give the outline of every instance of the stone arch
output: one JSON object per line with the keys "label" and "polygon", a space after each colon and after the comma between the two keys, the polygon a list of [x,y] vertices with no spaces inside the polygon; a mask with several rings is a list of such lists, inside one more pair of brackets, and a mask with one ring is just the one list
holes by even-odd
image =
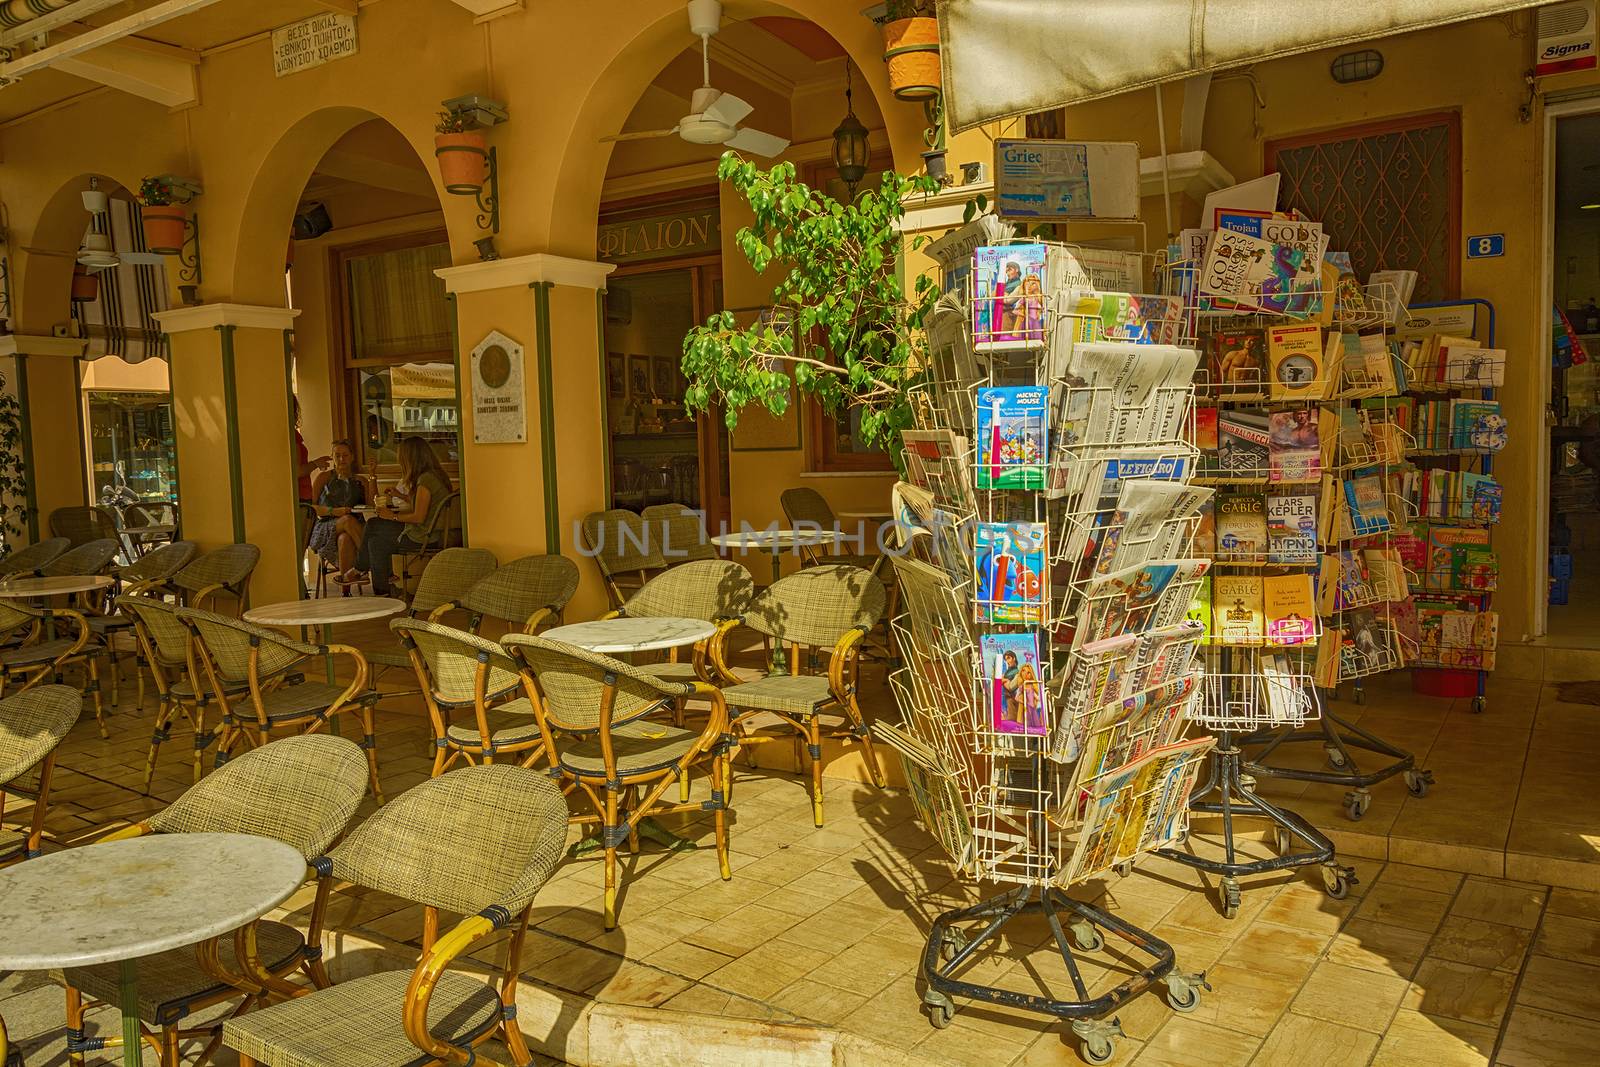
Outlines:
{"label": "stone arch", "polygon": [[70,316],[70,283],[76,252],[90,220],[79,194],[88,189],[91,179],[98,179],[100,189],[106,193],[130,195],[135,186],[104,173],[84,172],[63,181],[43,204],[24,249],[14,248],[13,301],[12,331],[20,334],[49,335],[52,326],[67,321]]}
{"label": "stone arch", "polygon": [[[580,99],[563,144],[545,226],[551,252],[592,259],[602,190],[612,146],[597,139],[619,129],[654,77],[691,43],[682,0],[637,0],[632,37],[628,25],[612,25],[611,37],[627,41],[594,77]],[[803,18],[819,26],[844,48],[855,67],[858,87],[863,85],[874,95],[885,121],[893,164],[902,171],[915,170],[920,164],[924,118],[921,108],[895,99],[889,89],[880,36],[872,23],[860,14],[860,4],[835,0],[788,0],[781,4],[755,0],[726,0],[725,17],[731,20],[774,14]]]}

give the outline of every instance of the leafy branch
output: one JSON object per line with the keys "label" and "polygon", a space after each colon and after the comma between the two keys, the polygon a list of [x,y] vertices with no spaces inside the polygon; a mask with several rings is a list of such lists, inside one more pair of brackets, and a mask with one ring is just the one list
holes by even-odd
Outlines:
{"label": "leafy branch", "polygon": [[20,405],[15,397],[4,391],[5,379],[0,375],[0,537],[7,551],[23,538],[23,524],[27,521],[28,473],[22,461],[23,426]]}
{"label": "leafy branch", "polygon": [[698,412],[721,403],[730,430],[745,407],[756,403],[777,417],[786,413],[792,381],[836,416],[854,407],[861,410],[861,432],[867,443],[896,449],[900,430],[913,422],[909,392],[922,376],[923,323],[937,296],[933,280],[919,275],[909,299],[900,280],[902,197],[909,192],[931,193],[939,188],[933,179],[885,173],[879,188],[863,190],[850,204],[841,203],[798,180],[793,163],[779,163],[766,172],[730,151],[721,158],[717,174],[747,200],[755,217],[752,225],[739,229],[735,242],[758,273],[774,265],[786,269],[773,291],[772,306],[751,323],[740,325],[732,311],[717,312],[686,335],[682,367],[688,382],[685,405]]}

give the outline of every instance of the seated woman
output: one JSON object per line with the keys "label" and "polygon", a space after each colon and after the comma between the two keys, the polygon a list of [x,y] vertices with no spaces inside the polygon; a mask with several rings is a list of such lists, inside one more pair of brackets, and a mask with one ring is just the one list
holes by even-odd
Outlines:
{"label": "seated woman", "polygon": [[345,573],[344,581],[356,581],[359,571],[370,571],[374,595],[388,596],[392,571],[392,558],[396,553],[424,548],[425,533],[452,487],[449,477],[426,440],[419,437],[406,437],[399,442],[398,453],[401,479],[394,492],[405,501],[392,507],[377,507],[377,517],[367,522],[357,556],[355,571]]}
{"label": "seated woman", "polygon": [[375,487],[370,479],[356,472],[353,448],[348,440],[333,441],[331,452],[332,466],[330,470],[319,472],[314,480],[312,498],[317,519],[310,533],[309,546],[342,576],[353,569],[364,534],[362,517],[352,512],[352,508],[370,503],[376,498]]}

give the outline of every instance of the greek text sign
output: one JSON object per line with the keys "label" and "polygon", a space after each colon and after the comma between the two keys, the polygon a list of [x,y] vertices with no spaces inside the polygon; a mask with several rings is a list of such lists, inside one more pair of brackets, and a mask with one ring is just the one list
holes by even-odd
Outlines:
{"label": "greek text sign", "polygon": [[523,346],[498,331],[492,331],[471,352],[471,394],[474,444],[526,443],[525,399]]}
{"label": "greek text sign", "polygon": [[272,49],[275,76],[281,77],[313,68],[335,60],[354,56],[359,50],[355,17],[346,14],[327,12],[272,30]]}

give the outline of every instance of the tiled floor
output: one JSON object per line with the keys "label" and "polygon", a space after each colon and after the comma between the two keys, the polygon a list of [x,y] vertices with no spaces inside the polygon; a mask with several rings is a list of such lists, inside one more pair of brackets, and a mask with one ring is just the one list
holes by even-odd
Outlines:
{"label": "tiled floor", "polygon": [[[1247,883],[1241,913],[1230,921],[1219,914],[1213,885],[1182,865],[1151,858],[1130,876],[1074,890],[1172,943],[1184,971],[1205,971],[1213,988],[1190,1015],[1177,1015],[1153,992],[1122,1008],[1118,1062],[1146,1065],[1593,1064],[1600,1052],[1600,893],[1548,887],[1547,877],[1583,884],[1597,866],[1577,843],[1600,842],[1600,815],[1591,822],[1597,708],[1563,705],[1536,683],[1496,682],[1487,714],[1475,715],[1461,702],[1412,698],[1402,680],[1370,685],[1366,706],[1339,705],[1354,718],[1417,750],[1439,781],[1427,798],[1412,798],[1397,779],[1380,784],[1365,820],[1351,824],[1339,805],[1343,789],[1266,780],[1263,786],[1334,834],[1361,878],[1349,900],[1331,901],[1315,879],[1284,876]],[[805,787],[797,777],[740,766],[734,791],[733,880],[721,882],[710,847],[671,855],[651,850],[627,862],[621,927],[601,930],[599,858],[569,860],[540,895],[520,966],[532,990],[552,995],[524,1006],[520,1022],[535,1042],[558,1057],[582,1059],[547,1006],[593,998],[731,1018],[809,1021],[872,1038],[916,1063],[1044,1065],[1078,1062],[1070,1034],[1045,1017],[962,1003],[950,1028],[934,1031],[923,1015],[916,973],[931,918],[996,891],[957,883],[902,794],[840,777],[827,780],[827,826],[814,829]],[[138,794],[151,719],[129,707],[111,718],[113,739],[102,742],[86,717],[62,751],[48,828],[57,846],[73,845],[162,806],[189,783],[181,729],[163,754],[152,799]],[[411,963],[420,926],[419,908],[378,894],[346,891],[329,911],[337,975]],[[0,980],[0,1008],[33,1066],[64,1064],[60,992],[37,975]],[[1049,934],[1042,922],[1017,920],[996,953],[975,962],[971,975],[1017,989],[1067,988],[1063,961],[1041,948]],[[392,796],[426,776],[425,730],[414,709],[396,701],[379,728],[386,791]],[[1082,961],[1091,989],[1108,989],[1127,977],[1129,959],[1101,952]],[[705,819],[668,819],[674,831],[709,845]],[[1291,757],[1310,766],[1323,758],[1319,746],[1306,745]],[[304,923],[309,902],[297,898],[288,905],[289,921]],[[384,636],[375,628],[341,637],[374,644]],[[1481,863],[1479,875],[1437,868]],[[869,678],[866,688],[887,706],[887,692]],[[497,946],[476,955],[498,963]]]}

